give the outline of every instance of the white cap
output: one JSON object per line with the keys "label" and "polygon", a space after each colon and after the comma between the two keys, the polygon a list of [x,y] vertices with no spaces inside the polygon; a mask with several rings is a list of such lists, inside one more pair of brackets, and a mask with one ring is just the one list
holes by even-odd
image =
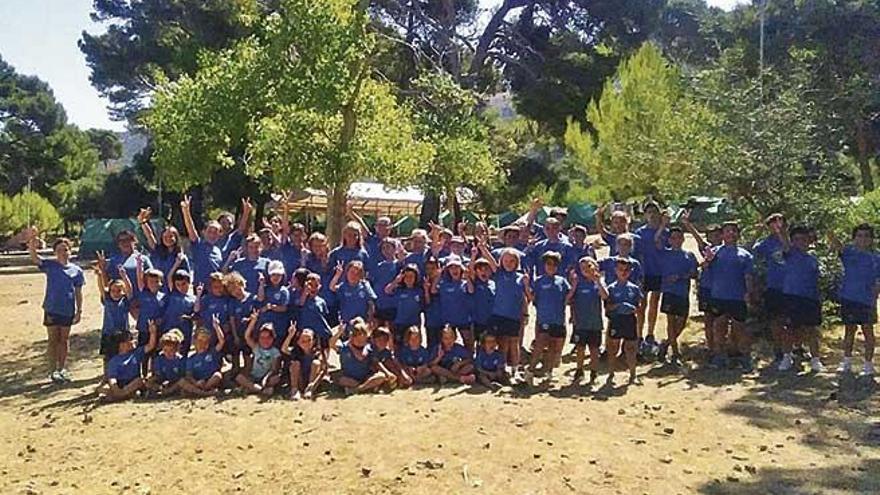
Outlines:
{"label": "white cap", "polygon": [[274,260],[269,263],[267,271],[270,276],[278,274],[279,275],[285,275],[286,273],[284,266],[282,262],[278,260]]}

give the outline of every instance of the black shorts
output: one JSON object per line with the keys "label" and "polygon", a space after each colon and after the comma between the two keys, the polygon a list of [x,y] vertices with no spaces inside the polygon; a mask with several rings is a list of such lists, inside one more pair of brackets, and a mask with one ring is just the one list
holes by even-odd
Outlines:
{"label": "black shorts", "polygon": [[43,325],[48,327],[51,326],[64,327],[68,327],[72,326],[74,317],[73,315],[68,316],[55,313],[46,312],[44,311]]}
{"label": "black shorts", "polygon": [[822,310],[820,301],[804,297],[792,295],[785,295],[786,307],[786,315],[789,323],[793,328],[810,327],[816,327],[821,325],[822,321]]}
{"label": "black shorts", "polygon": [[619,315],[615,314],[610,316],[610,332],[609,337],[612,339],[622,339],[628,341],[633,341],[637,339],[636,322],[636,318],[634,314],[629,314]]}
{"label": "black shorts", "polygon": [[102,334],[101,336],[99,354],[108,360],[117,355],[118,353],[119,334]]}
{"label": "black shorts", "polygon": [[763,309],[767,316],[772,318],[777,317],[782,317],[786,316],[786,297],[780,290],[767,288],[763,294]]}
{"label": "black shorts", "polygon": [[844,325],[872,325],[876,323],[877,319],[877,315],[876,306],[872,306],[844,299],[841,299],[841,317]]}
{"label": "black shorts", "polygon": [[660,307],[662,313],[670,315],[687,317],[689,314],[689,298],[669,293],[662,293],[661,309]]}
{"label": "black shorts", "polygon": [[558,324],[549,324],[537,325],[536,323],[536,334],[546,334],[553,338],[565,338],[566,334],[566,330],[564,325]]}
{"label": "black shorts", "polygon": [[662,276],[658,275],[644,275],[644,282],[645,292],[660,291],[662,283]]}
{"label": "black shorts", "polygon": [[745,322],[748,316],[748,308],[745,301],[738,300],[716,299],[712,299],[711,306],[715,316],[718,317],[728,317],[739,322]]}
{"label": "black shorts", "polygon": [[497,337],[518,337],[520,332],[521,324],[519,320],[512,319],[497,315],[493,315],[491,326],[491,333]]}
{"label": "black shorts", "polygon": [[711,313],[712,304],[711,291],[710,287],[699,287],[697,295],[698,303],[698,308],[701,312],[706,313]]}
{"label": "black shorts", "polygon": [[602,337],[602,329],[584,329],[574,328],[572,335],[569,342],[577,347],[583,347],[587,346],[592,347],[597,347],[601,345]]}
{"label": "black shorts", "polygon": [[374,314],[375,319],[379,321],[389,322],[393,322],[396,316],[397,310],[395,306],[391,308],[377,308]]}

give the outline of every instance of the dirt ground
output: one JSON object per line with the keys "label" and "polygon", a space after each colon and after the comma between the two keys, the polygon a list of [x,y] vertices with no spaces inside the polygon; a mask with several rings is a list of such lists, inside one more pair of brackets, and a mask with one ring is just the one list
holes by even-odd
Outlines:
{"label": "dirt ground", "polygon": [[[874,382],[851,377],[840,381],[831,373],[815,376],[760,371],[750,375],[701,369],[692,359],[681,373],[648,365],[640,367],[644,386],[570,387],[571,362],[552,389],[517,389],[495,392],[451,386],[347,398],[324,394],[312,403],[295,403],[279,398],[264,402],[255,397],[193,400],[178,399],[97,406],[94,393],[101,370],[97,354],[101,314],[93,280],[89,279],[84,320],[72,333],[71,367],[75,380],[66,386],[48,385],[42,353],[47,342],[41,322],[42,275],[0,275],[0,493],[336,493],[689,494],[735,494],[880,493],[880,421]],[[834,369],[840,331],[826,337],[827,364]],[[700,321],[693,321],[685,336],[691,346],[698,344]],[[695,359],[697,350],[690,346],[685,355]],[[657,333],[662,336],[665,323],[661,315]]]}

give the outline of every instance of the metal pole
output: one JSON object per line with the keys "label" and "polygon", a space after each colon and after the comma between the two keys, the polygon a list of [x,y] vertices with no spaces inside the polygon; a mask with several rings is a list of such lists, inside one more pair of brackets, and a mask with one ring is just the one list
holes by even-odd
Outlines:
{"label": "metal pole", "polygon": [[759,0],[761,3],[759,14],[760,24],[759,47],[759,89],[762,100],[763,98],[763,86],[764,64],[765,38],[765,20],[766,8],[768,0]]}
{"label": "metal pole", "polygon": [[28,228],[32,227],[31,222],[31,210],[29,200],[30,202],[30,194],[32,191],[32,176],[28,176],[27,186],[27,190],[26,190],[28,198],[25,202],[26,207],[27,227]]}
{"label": "metal pole", "polygon": [[163,219],[162,212],[163,204],[163,200],[162,195],[163,197],[162,181],[160,177],[158,180],[158,197],[157,201],[158,201],[157,207],[158,211],[158,217]]}

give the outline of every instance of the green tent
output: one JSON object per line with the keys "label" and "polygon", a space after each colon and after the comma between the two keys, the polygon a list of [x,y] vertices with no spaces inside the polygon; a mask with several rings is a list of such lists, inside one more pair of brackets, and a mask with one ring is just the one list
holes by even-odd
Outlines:
{"label": "green tent", "polygon": [[[146,241],[136,219],[87,219],[84,225],[79,252],[80,259],[89,259],[94,258],[97,251],[103,251],[109,254],[116,250],[115,235],[124,230],[130,230],[136,234],[141,245],[146,245]],[[164,229],[164,222],[160,219],[153,219],[151,223],[157,235]]]}
{"label": "green tent", "polygon": [[[469,224],[475,224],[481,220],[476,214],[470,211],[466,210],[461,212],[461,220]],[[453,228],[452,223],[453,216],[451,212],[445,209],[439,216],[442,225],[448,228]]]}
{"label": "green tent", "polygon": [[[685,206],[691,209],[690,221],[700,228],[704,228],[708,225],[713,224],[720,224],[732,217],[733,213],[729,204],[725,198],[713,197],[701,197],[696,196],[689,198]],[[673,221],[678,221],[684,211],[685,207],[672,207],[671,217]]]}
{"label": "green tent", "polygon": [[412,231],[418,227],[418,220],[412,216],[406,215],[399,218],[393,225],[393,230],[400,236],[409,236],[412,232]]}
{"label": "green tent", "polygon": [[516,221],[520,217],[515,213],[510,211],[498,213],[496,222],[492,222],[499,228],[504,227],[511,224]]}
{"label": "green tent", "polygon": [[567,207],[567,218],[566,220],[568,225],[581,225],[587,227],[594,225],[594,219],[596,208],[592,205],[585,203],[579,204],[572,204]]}

